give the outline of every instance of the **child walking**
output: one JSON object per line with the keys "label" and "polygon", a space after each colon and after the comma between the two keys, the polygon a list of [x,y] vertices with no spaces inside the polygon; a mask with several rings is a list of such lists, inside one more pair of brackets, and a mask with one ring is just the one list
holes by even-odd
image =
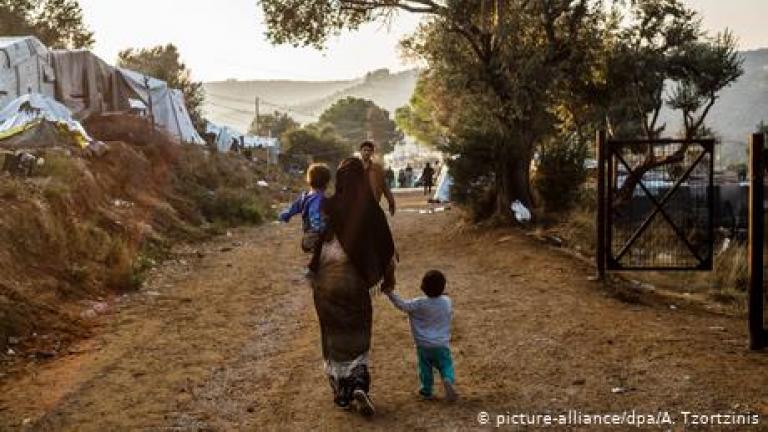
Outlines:
{"label": "child walking", "polygon": [[[321,210],[322,203],[325,198],[325,192],[331,177],[330,170],[327,165],[319,163],[314,163],[309,166],[306,176],[306,180],[310,187],[310,190],[304,192],[286,209],[279,214],[279,220],[287,223],[294,215],[301,214],[303,223],[303,234],[301,246],[303,251],[309,253],[313,252],[319,242],[326,225]],[[311,277],[311,270],[306,274]]]}
{"label": "child walking", "polygon": [[408,314],[412,333],[417,351],[419,377],[421,386],[419,393],[424,399],[433,399],[433,369],[437,369],[442,377],[446,400],[453,402],[459,398],[455,388],[455,376],[450,347],[450,329],[452,317],[452,306],[450,298],[443,294],[446,282],[445,276],[439,270],[430,270],[424,275],[421,285],[421,289],[426,296],[408,300],[404,300],[397,294],[392,291],[393,287],[386,290],[386,294],[395,307]]}

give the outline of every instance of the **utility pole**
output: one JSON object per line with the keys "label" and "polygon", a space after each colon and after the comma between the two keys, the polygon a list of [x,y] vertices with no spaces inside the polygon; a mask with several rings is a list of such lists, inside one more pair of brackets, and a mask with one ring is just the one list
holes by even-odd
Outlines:
{"label": "utility pole", "polygon": [[260,100],[258,96],[256,96],[255,99],[255,128],[256,134],[258,137],[259,133],[259,106]]}

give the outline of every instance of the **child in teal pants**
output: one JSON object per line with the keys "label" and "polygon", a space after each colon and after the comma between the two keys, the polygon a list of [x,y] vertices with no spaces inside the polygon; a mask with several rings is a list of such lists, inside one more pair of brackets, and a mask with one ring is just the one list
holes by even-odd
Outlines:
{"label": "child in teal pants", "polygon": [[393,305],[408,314],[411,328],[417,350],[419,377],[421,386],[419,393],[424,399],[431,399],[433,395],[433,370],[437,369],[441,375],[447,401],[456,401],[458,396],[455,390],[455,375],[450,348],[450,329],[452,317],[452,306],[450,298],[443,294],[446,282],[445,276],[439,271],[431,270],[423,277],[421,287],[426,296],[408,300],[404,300],[391,290],[386,293]]}

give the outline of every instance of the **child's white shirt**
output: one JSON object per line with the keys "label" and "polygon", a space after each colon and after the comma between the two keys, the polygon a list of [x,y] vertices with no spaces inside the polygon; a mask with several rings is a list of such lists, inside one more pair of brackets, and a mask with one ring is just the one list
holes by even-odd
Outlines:
{"label": "child's white shirt", "polygon": [[415,343],[419,347],[430,348],[449,347],[450,341],[450,331],[452,316],[452,304],[450,298],[444,295],[437,297],[420,297],[404,301],[397,293],[391,292],[386,294],[394,306],[408,314],[412,333]]}

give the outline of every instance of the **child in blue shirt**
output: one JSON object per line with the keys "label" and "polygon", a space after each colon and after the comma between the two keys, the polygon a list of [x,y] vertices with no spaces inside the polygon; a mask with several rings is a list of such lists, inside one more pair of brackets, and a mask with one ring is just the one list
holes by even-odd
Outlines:
{"label": "child in blue shirt", "polygon": [[433,399],[433,369],[437,369],[441,376],[444,387],[446,400],[452,402],[458,399],[458,395],[455,389],[455,375],[450,348],[450,330],[453,312],[450,298],[443,294],[446,282],[445,276],[439,270],[430,270],[423,277],[421,287],[426,296],[408,300],[404,300],[392,291],[393,286],[384,291],[395,307],[408,314],[412,333],[417,350],[419,376],[421,387],[419,394],[426,399]]}
{"label": "child in blue shirt", "polygon": [[306,179],[312,190],[303,192],[292,204],[279,215],[279,220],[286,223],[295,215],[302,214],[303,230],[304,233],[301,246],[303,251],[309,253],[313,252],[316,246],[319,242],[326,225],[324,218],[321,212],[322,203],[325,198],[325,192],[331,177],[330,170],[327,165],[319,163],[315,163],[310,165],[307,171]]}

